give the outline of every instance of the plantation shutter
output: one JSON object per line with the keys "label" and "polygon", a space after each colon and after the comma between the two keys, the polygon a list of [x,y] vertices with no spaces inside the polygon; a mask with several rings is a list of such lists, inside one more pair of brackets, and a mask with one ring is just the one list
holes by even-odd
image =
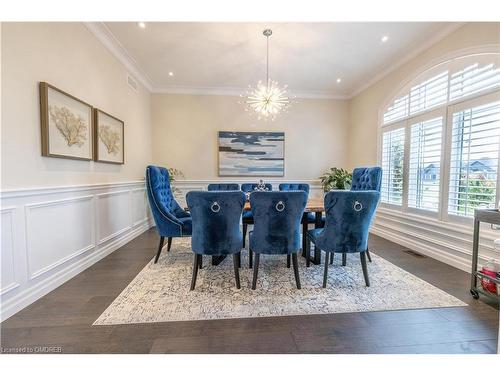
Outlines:
{"label": "plantation shutter", "polygon": [[411,88],[410,93],[410,107],[409,111],[411,115],[424,111],[442,104],[446,103],[447,99],[448,83],[448,71],[445,71]]}
{"label": "plantation shutter", "polygon": [[478,92],[500,86],[500,69],[496,64],[492,63],[484,65],[480,65],[479,63],[474,63],[451,75],[450,84],[450,101],[465,97],[472,94],[478,93]]}
{"label": "plantation shutter", "polygon": [[500,100],[465,109],[452,112],[452,134],[449,193],[448,213],[453,215],[473,217],[475,208],[490,207],[495,207],[499,153],[500,147]]}
{"label": "plantation shutter", "polygon": [[403,186],[403,168],[404,154],[405,132],[405,128],[399,128],[394,130],[384,132],[383,136],[382,153],[382,167],[384,172],[383,174],[381,192],[381,201],[385,203],[400,205],[402,204]]}
{"label": "plantation shutter", "polygon": [[404,96],[396,99],[393,103],[387,110],[384,114],[383,120],[384,124],[392,122],[405,117],[408,115],[408,105],[409,95]]}
{"label": "plantation shutter", "polygon": [[422,209],[437,212],[439,208],[441,151],[442,139],[443,117],[439,117],[416,123],[411,126],[410,151],[409,174],[409,187],[408,206],[414,208]]}

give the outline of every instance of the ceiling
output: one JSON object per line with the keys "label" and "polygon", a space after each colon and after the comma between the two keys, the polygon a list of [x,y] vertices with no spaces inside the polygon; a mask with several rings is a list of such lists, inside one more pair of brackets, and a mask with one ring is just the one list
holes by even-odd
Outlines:
{"label": "ceiling", "polygon": [[[137,77],[146,82],[153,92],[230,93],[241,92],[249,85],[265,79],[266,65],[266,39],[262,34],[263,28],[272,28],[273,34],[270,38],[270,77],[282,84],[287,84],[292,92],[298,96],[351,97],[409,56],[419,52],[457,28],[460,24],[435,22],[377,23],[219,23],[169,22],[147,23],[144,29],[134,22],[108,22],[98,25],[101,34],[105,34],[109,45],[133,66]],[[388,37],[387,43],[382,42],[383,35]]]}

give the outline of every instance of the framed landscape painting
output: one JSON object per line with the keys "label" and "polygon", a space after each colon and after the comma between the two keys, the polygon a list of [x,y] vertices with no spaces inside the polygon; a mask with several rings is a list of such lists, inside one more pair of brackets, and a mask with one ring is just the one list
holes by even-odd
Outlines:
{"label": "framed landscape painting", "polygon": [[45,82],[40,82],[39,86],[40,94],[41,131],[42,151],[42,156],[56,157],[83,160],[92,160],[93,150],[92,134],[93,136],[92,106],[69,94]]}
{"label": "framed landscape painting", "polygon": [[101,162],[116,164],[124,164],[124,122],[98,109],[94,109],[94,121],[95,125],[94,146],[95,150],[94,161]]}
{"label": "framed landscape painting", "polygon": [[246,176],[279,177],[284,176],[284,132],[238,132],[218,131],[218,140],[219,176]]}

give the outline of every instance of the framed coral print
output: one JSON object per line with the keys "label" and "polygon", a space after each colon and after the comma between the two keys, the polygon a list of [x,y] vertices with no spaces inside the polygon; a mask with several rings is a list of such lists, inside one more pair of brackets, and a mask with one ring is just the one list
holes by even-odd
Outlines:
{"label": "framed coral print", "polygon": [[40,82],[39,87],[40,97],[41,130],[42,152],[42,156],[65,158],[83,160],[92,160],[93,154],[93,129],[92,106],[73,96],[45,82]]}
{"label": "framed coral print", "polygon": [[117,164],[124,164],[124,122],[98,109],[94,109],[94,118],[95,130],[94,139],[94,161],[101,162]]}

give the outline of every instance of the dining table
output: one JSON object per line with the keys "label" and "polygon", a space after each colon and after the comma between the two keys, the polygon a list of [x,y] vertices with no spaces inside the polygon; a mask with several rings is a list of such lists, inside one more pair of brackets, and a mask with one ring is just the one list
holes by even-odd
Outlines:
{"label": "dining table", "polygon": [[[302,224],[302,247],[301,252],[303,257],[306,257],[306,250],[307,232],[309,227],[308,213],[314,213],[315,217],[314,226],[316,228],[320,228],[322,223],[322,215],[325,210],[324,207],[324,199],[317,197],[312,197],[307,200],[306,206],[304,210],[301,222]],[[310,258],[310,262],[317,265],[321,263],[321,250],[314,249],[314,254]],[[212,264],[217,265],[224,260],[227,256],[212,256]],[[250,211],[251,209],[250,203],[251,202],[247,201],[244,206],[244,211]]]}

